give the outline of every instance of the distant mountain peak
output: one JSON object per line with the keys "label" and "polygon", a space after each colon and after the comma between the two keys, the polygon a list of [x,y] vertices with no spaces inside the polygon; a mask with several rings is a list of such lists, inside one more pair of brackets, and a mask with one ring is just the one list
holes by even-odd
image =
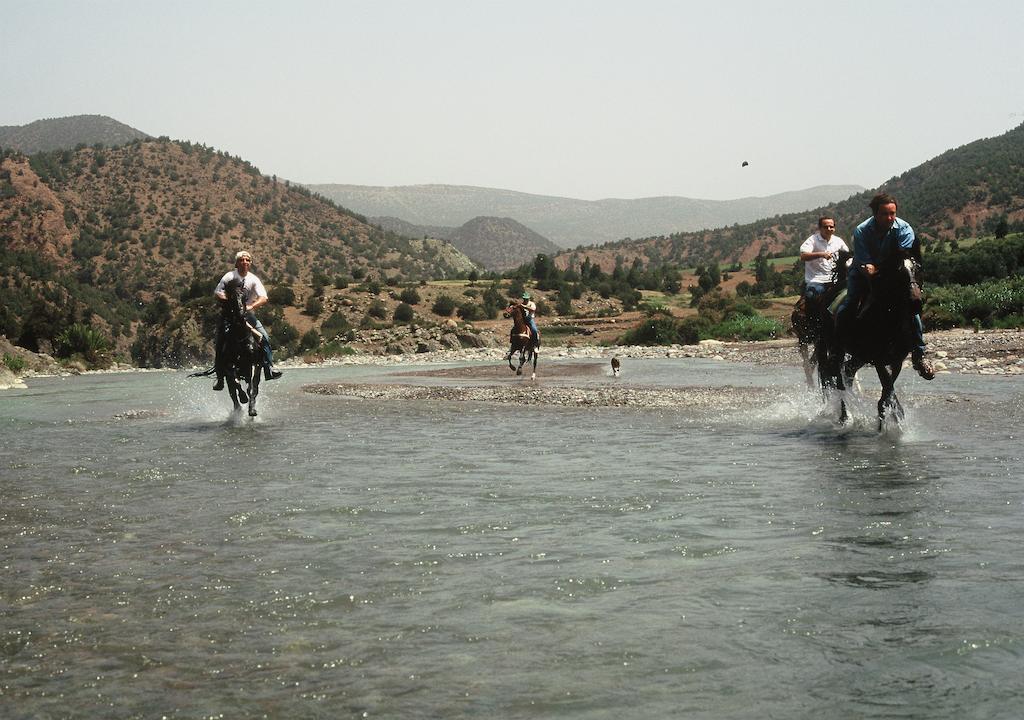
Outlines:
{"label": "distant mountain peak", "polygon": [[117,147],[136,140],[147,139],[149,135],[105,115],[77,115],[66,117],[41,119],[22,126],[0,126],[0,147],[15,149],[27,155],[56,150],[69,150],[81,145],[91,146],[99,143],[107,147]]}

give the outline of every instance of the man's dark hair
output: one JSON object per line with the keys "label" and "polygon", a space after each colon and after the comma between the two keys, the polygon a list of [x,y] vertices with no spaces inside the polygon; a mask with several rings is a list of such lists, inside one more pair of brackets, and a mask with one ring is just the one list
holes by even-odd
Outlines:
{"label": "man's dark hair", "polygon": [[832,220],[835,224],[835,218],[831,215],[822,215],[818,220],[817,225],[820,229],[825,220]]}
{"label": "man's dark hair", "polygon": [[887,193],[877,193],[872,199],[869,204],[869,206],[873,214],[877,214],[880,207],[891,203],[898,206],[897,200],[891,195]]}

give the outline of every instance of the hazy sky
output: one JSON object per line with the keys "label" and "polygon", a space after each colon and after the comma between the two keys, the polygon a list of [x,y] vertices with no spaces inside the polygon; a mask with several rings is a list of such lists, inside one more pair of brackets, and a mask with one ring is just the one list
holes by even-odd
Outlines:
{"label": "hazy sky", "polygon": [[105,114],[149,134],[200,142],[249,160],[263,172],[299,182],[392,185],[431,183],[477,185],[588,199],[669,195],[716,199],[765,195],[823,184],[859,184],[870,188],[951,148],[1004,132],[1024,122],[1024,61],[1020,36],[1024,15],[1021,0],[764,1],[434,0],[306,1],[0,0],[0,125],[21,125],[42,118],[84,114]]}

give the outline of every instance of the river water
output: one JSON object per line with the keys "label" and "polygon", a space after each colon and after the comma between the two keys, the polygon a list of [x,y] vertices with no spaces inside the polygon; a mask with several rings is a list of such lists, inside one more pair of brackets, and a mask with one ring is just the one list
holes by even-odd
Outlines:
{"label": "river water", "polygon": [[594,375],[581,383],[676,387],[769,388],[770,399],[741,410],[573,407],[360,399],[304,394],[305,383],[342,381],[393,382],[393,368],[358,366],[294,370],[264,387],[259,418],[230,419],[224,396],[182,373],[116,374],[30,380],[28,389],[0,393],[0,716],[7,718],[1017,718],[1024,698],[1024,489],[1018,433],[1024,413],[1024,383],[1012,377],[943,376],[929,384],[905,372],[899,387],[908,414],[902,428],[876,432],[869,397],[843,429],[802,386],[800,370],[668,359],[628,361],[623,378]]}

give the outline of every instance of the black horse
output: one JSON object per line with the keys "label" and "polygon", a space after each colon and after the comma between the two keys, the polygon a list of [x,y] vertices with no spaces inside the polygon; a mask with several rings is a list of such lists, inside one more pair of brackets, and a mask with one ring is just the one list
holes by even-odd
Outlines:
{"label": "black horse", "polygon": [[256,404],[261,378],[266,366],[265,340],[260,332],[246,321],[244,288],[239,280],[232,280],[225,286],[226,300],[220,300],[221,312],[217,336],[220,342],[214,367],[200,373],[194,373],[191,377],[216,375],[225,379],[235,412],[239,412],[243,403],[248,403],[248,415],[257,416]]}
{"label": "black horse", "polygon": [[[897,422],[903,419],[904,411],[894,388],[904,362],[913,349],[912,306],[912,286],[915,282],[916,263],[913,259],[898,256],[882,265],[869,282],[869,288],[860,308],[850,308],[847,322],[837,327],[834,321],[834,308],[838,303],[835,296],[823,302],[818,312],[820,334],[815,346],[819,375],[823,388],[834,388],[843,393],[859,369],[866,365],[873,365],[883,388],[877,406],[880,431],[888,418],[894,418]],[[836,293],[846,288],[846,268],[849,254],[841,253],[836,272]],[[845,397],[841,395],[840,422],[846,423],[848,415]],[[844,349],[841,357],[839,347]]]}

